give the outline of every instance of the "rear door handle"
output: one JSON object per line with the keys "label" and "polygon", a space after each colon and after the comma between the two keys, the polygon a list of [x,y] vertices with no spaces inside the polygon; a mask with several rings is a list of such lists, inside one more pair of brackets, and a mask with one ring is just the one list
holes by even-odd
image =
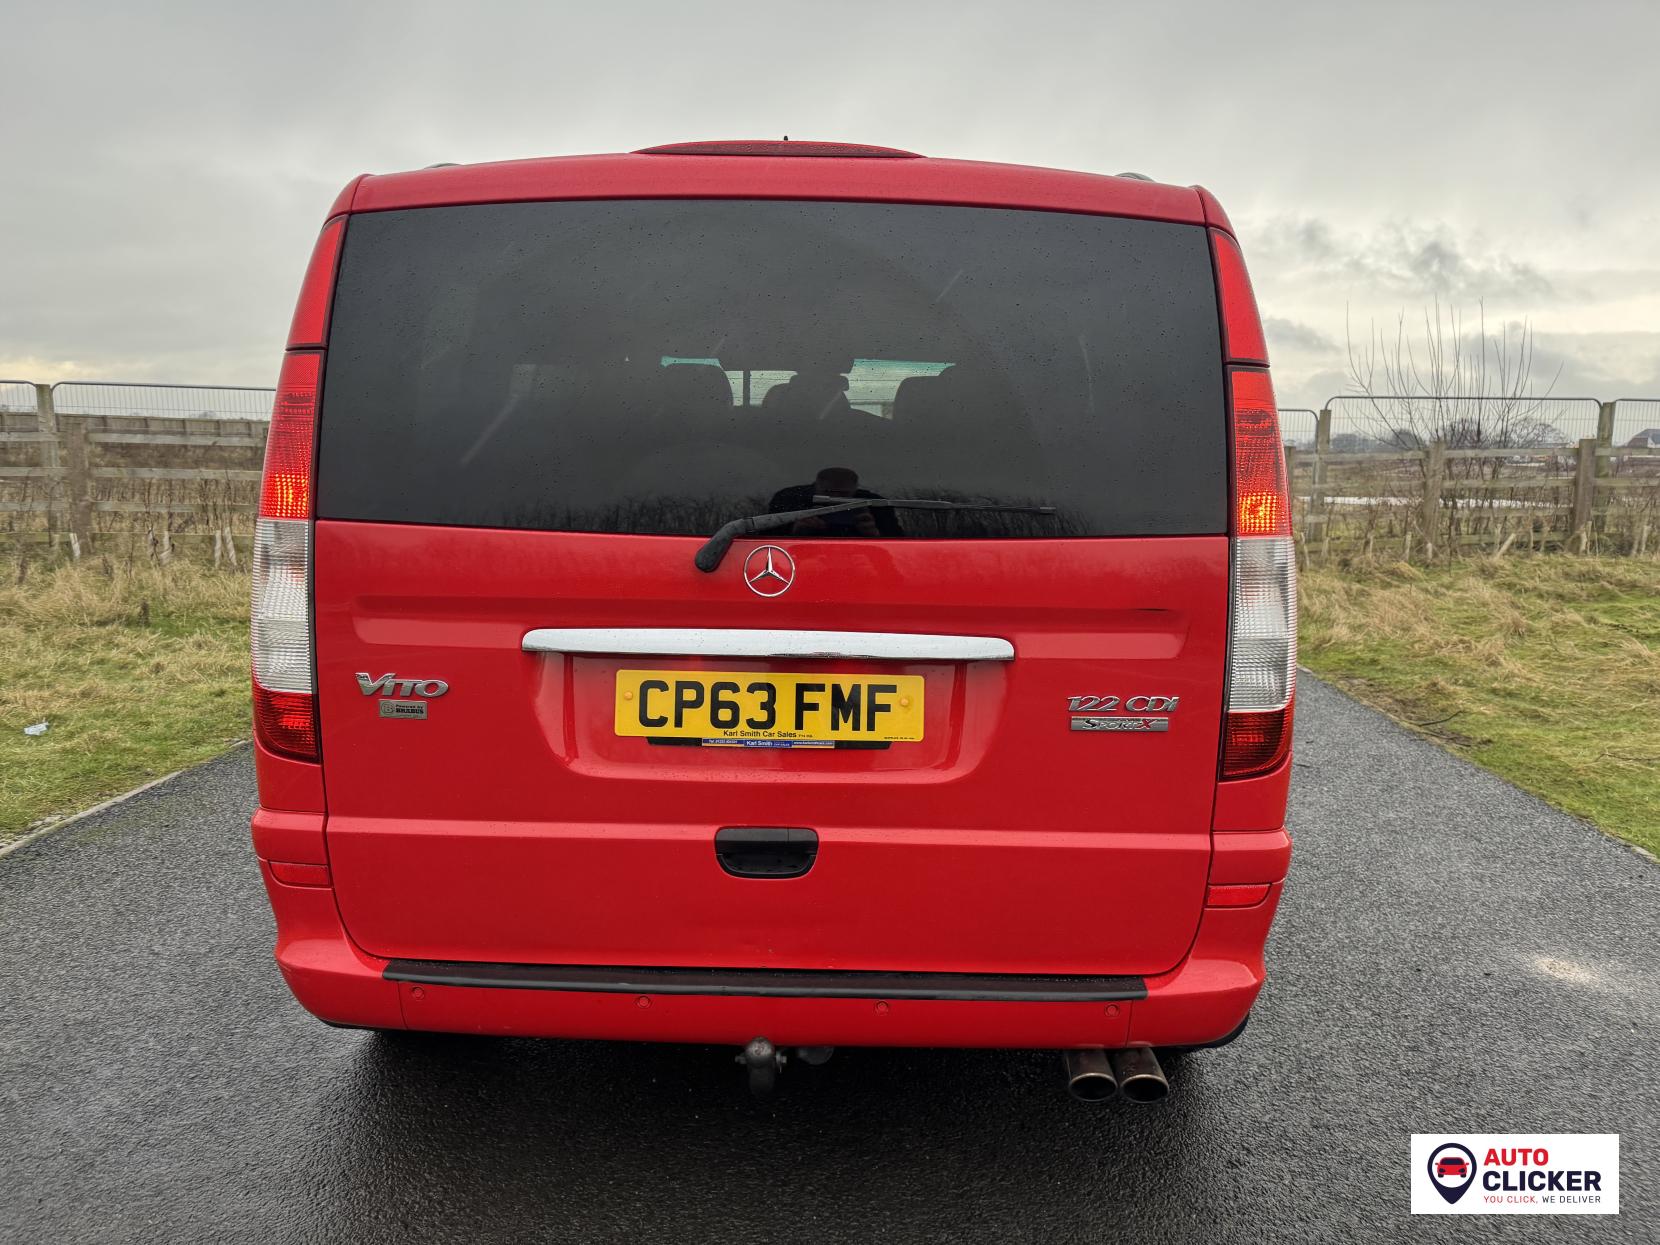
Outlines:
{"label": "rear door handle", "polygon": [[815,862],[819,838],[813,829],[770,827],[727,827],[718,830],[715,839],[715,852],[722,869],[736,877],[771,879],[799,877],[807,873]]}

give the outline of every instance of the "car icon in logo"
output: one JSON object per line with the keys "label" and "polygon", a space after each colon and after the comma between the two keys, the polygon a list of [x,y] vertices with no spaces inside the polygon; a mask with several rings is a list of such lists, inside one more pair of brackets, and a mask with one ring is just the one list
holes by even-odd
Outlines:
{"label": "car icon in logo", "polygon": [[1447,1142],[1435,1148],[1429,1156],[1428,1172],[1432,1185],[1448,1204],[1456,1203],[1474,1183],[1476,1164],[1475,1156],[1468,1148],[1458,1142]]}
{"label": "car icon in logo", "polygon": [[793,582],[796,570],[794,560],[787,551],[777,545],[762,545],[753,550],[746,558],[743,567],[743,580],[751,591],[762,597],[775,597],[789,589]]}

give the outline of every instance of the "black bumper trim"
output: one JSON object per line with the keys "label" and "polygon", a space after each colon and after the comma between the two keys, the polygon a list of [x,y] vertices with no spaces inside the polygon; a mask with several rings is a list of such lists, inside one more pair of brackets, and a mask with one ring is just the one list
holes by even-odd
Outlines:
{"label": "black bumper trim", "polygon": [[1139,1000],[1148,995],[1143,978],[1136,976],[1055,976],[859,971],[669,968],[501,964],[392,960],[382,974],[386,980],[423,985],[602,993],[667,994],[748,997],[894,999],[1015,1002],[1076,1003]]}

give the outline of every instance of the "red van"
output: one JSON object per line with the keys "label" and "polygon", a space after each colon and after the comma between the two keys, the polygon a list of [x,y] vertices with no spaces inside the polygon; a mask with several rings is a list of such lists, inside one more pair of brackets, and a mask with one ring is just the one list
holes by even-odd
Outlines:
{"label": "red van", "polygon": [[1240,1031],[1263,980],[1262,950],[1290,858],[1285,822],[1295,663],[1295,579],[1284,463],[1259,316],[1231,225],[1210,193],[1136,178],[926,158],[886,148],[799,142],[716,142],[359,177],[340,194],[302,282],[270,431],[255,554],[252,676],[260,799],[252,836],[278,923],[277,963],[301,1004],[336,1026],[732,1044],[761,1088],[791,1053],[845,1045],[1045,1047],[1063,1050],[1079,1096],[1160,1096],[1159,1051],[1219,1044]]}

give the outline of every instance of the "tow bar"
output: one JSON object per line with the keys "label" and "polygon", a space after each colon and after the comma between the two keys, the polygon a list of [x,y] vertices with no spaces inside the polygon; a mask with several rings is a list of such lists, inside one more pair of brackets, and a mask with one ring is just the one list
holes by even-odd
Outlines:
{"label": "tow bar", "polygon": [[784,1052],[778,1050],[770,1040],[764,1037],[756,1037],[750,1041],[736,1057],[734,1061],[746,1068],[750,1092],[757,1098],[769,1097],[775,1088],[778,1076],[788,1058]]}
{"label": "tow bar", "polygon": [[[780,1073],[790,1057],[764,1036],[752,1039],[735,1058],[735,1062],[746,1069],[750,1092],[757,1098],[767,1098],[774,1090]],[[829,1060],[834,1052],[834,1047],[827,1046],[796,1047],[795,1057],[809,1066],[821,1066]]]}

